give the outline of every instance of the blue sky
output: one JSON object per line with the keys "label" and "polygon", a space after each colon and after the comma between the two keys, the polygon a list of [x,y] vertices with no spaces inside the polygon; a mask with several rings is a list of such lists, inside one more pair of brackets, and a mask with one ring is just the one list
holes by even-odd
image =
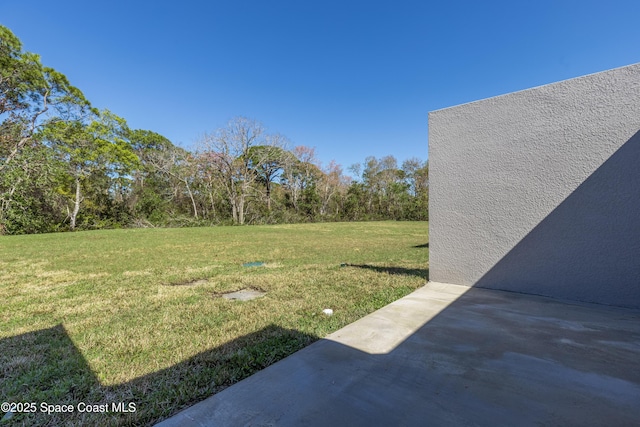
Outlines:
{"label": "blue sky", "polygon": [[193,148],[201,136],[222,126],[232,117],[242,115],[259,120],[271,131],[286,135],[294,145],[313,146],[324,165],[333,159],[345,167],[373,156],[393,155],[400,161],[412,157],[427,160],[428,112],[438,109],[634,63],[640,62],[640,1],[628,1],[410,1],[282,1],[278,0],[180,1],[20,1],[0,0],[0,23],[11,29],[23,42],[25,50],[40,54],[44,63],[62,72],[99,108],[107,108],[126,119],[132,128],[154,130],[186,148]]}

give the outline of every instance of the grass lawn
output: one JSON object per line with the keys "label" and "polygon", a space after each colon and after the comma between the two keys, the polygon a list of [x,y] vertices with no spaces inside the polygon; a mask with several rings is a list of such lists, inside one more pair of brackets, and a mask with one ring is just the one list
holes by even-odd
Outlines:
{"label": "grass lawn", "polygon": [[[425,284],[428,273],[428,231],[427,222],[372,222],[168,229],[133,229],[22,236],[0,236],[0,401],[35,403],[35,413],[16,413],[3,425],[145,425],[157,422],[209,396]],[[248,287],[266,292],[264,297],[250,301],[229,301],[219,295]],[[42,413],[43,409],[59,410],[68,408],[43,407],[42,402],[52,405],[72,405],[73,413]],[[264,262],[262,267],[243,267],[249,262]],[[323,308],[332,308],[334,316],[323,315]],[[22,405],[30,412],[34,406]]]}

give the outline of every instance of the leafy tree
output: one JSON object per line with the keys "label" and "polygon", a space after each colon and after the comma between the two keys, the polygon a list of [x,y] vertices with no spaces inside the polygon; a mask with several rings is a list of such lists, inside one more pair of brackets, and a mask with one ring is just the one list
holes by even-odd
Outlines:
{"label": "leafy tree", "polygon": [[304,192],[307,207],[304,209],[309,213],[309,207],[308,205],[310,200],[318,200],[315,196],[311,198],[311,192],[315,190],[316,184],[322,175],[322,172],[319,167],[314,148],[303,146],[295,146],[292,152],[293,156],[289,156],[284,165],[283,174],[281,180],[288,193],[290,204],[298,214],[300,211],[300,200]]}
{"label": "leafy tree", "polygon": [[389,218],[402,219],[406,203],[409,198],[408,187],[409,187],[405,181],[405,174],[403,170],[398,169],[397,160],[392,156],[386,156],[380,159],[373,157],[367,157],[363,172],[363,183],[366,190],[366,200],[367,212],[375,218]]}
{"label": "leafy tree", "polygon": [[[83,189],[88,187],[90,183],[89,178],[99,175],[109,178],[108,183],[126,180],[130,171],[138,165],[138,158],[126,138],[128,131],[125,120],[106,110],[93,117],[87,125],[82,120],[64,121],[54,121],[42,130],[42,137],[50,146],[59,160],[66,164],[66,173],[70,182],[71,192],[64,188],[60,191],[70,200],[72,207],[68,213],[71,231],[76,228],[77,216],[84,198]],[[109,192],[109,187],[103,189]]]}
{"label": "leafy tree", "polygon": [[403,219],[414,220],[428,220],[428,163],[415,158],[411,158],[403,162],[402,169],[404,176],[404,180],[408,190],[407,191],[410,197],[407,203]]}
{"label": "leafy tree", "polygon": [[1,124],[2,134],[0,138],[0,171],[7,167],[19,154],[22,148],[29,143],[42,125],[51,107],[62,117],[71,109],[78,108],[84,109],[90,106],[81,91],[70,84],[64,75],[49,67],[42,66],[39,55],[22,51],[22,42],[7,28],[0,25],[0,115],[3,119]]}
{"label": "leafy tree", "polygon": [[140,161],[140,166],[133,171],[133,190],[130,195],[128,202],[129,207],[133,213],[137,224],[144,225],[151,223],[162,224],[168,219],[172,207],[171,201],[179,190],[174,188],[175,178],[170,174],[173,164],[174,152],[177,148],[165,137],[155,132],[147,130],[130,130],[129,137],[131,144]]}
{"label": "leafy tree", "polygon": [[267,210],[271,212],[271,197],[272,185],[287,164],[289,164],[293,156],[291,153],[283,148],[285,144],[283,136],[276,135],[271,138],[270,145],[252,146],[247,153],[251,163],[251,167],[257,176],[257,181],[265,186],[266,192]]}
{"label": "leafy tree", "polygon": [[[0,232],[5,231],[19,232],[21,227],[16,224],[33,224],[33,221],[20,218],[19,211],[28,216],[29,206],[34,206],[35,200],[27,196],[30,180],[37,176],[40,184],[44,182],[41,178],[50,176],[50,168],[39,161],[46,158],[46,151],[41,150],[37,136],[44,126],[63,119],[73,110],[85,110],[91,107],[80,90],[70,85],[66,77],[52,68],[43,66],[38,55],[22,51],[22,42],[7,28],[0,25],[0,202]],[[30,230],[41,230],[40,225],[35,228],[29,226]],[[39,171],[35,173],[35,167],[42,167]],[[7,223],[10,215],[12,224]],[[34,203],[26,203],[29,199]],[[47,198],[43,194],[41,199]],[[14,202],[19,204],[13,207]]]}
{"label": "leafy tree", "polygon": [[363,183],[361,182],[355,181],[351,183],[348,189],[344,203],[343,219],[351,221],[359,221],[369,219],[367,215],[366,204],[367,192]]}
{"label": "leafy tree", "polygon": [[30,145],[23,148],[21,153],[0,175],[0,185],[5,191],[0,194],[0,212],[2,216],[0,221],[2,232],[10,234],[28,234],[55,231],[64,218],[60,216],[61,208],[64,204],[64,199],[53,190],[59,183],[58,179],[64,165],[54,159],[50,150],[42,145]]}

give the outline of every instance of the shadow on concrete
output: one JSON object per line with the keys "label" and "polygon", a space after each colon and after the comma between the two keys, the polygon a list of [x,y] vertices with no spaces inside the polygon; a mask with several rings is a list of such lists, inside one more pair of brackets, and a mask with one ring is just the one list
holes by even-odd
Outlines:
{"label": "shadow on concrete", "polygon": [[[405,298],[319,341],[276,364],[163,422],[161,426],[275,425],[282,426],[474,425],[481,426],[510,425],[524,426],[547,425],[635,425],[640,416],[640,312],[603,306],[573,305],[546,298],[485,289],[458,287],[456,292],[440,289],[429,289],[430,284]],[[377,341],[395,340],[395,333],[404,338],[385,352],[376,353]],[[414,332],[406,333],[407,328],[414,324]]]}
{"label": "shadow on concrete", "polygon": [[235,383],[287,356],[317,340],[318,337],[273,325],[201,353],[168,368],[160,370],[125,383],[109,386],[102,385],[82,354],[77,348],[63,325],[57,325],[50,328],[35,331],[0,340],[0,395],[4,401],[78,405],[78,403],[107,404],[125,402],[125,409],[130,401],[136,405],[136,412],[93,414],[67,413],[49,415],[39,412],[28,414],[15,414],[0,425],[63,425],[70,423],[80,425],[150,425]]}
{"label": "shadow on concrete", "polygon": [[422,278],[428,281],[429,269],[414,269],[398,267],[389,267],[379,266],[364,264],[345,264],[345,266],[371,270],[381,273],[384,273],[392,275],[397,275],[414,276]]}
{"label": "shadow on concrete", "polygon": [[[490,288],[627,307],[640,307],[640,132],[637,132],[581,184],[559,205],[474,284],[474,286]],[[611,272],[616,272],[616,282],[611,284]],[[610,291],[612,286],[616,287],[615,292]]]}

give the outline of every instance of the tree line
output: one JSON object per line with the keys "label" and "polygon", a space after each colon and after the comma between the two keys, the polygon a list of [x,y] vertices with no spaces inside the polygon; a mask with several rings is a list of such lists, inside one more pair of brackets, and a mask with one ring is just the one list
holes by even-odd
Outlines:
{"label": "tree line", "polygon": [[335,161],[322,167],[312,147],[292,146],[284,136],[267,132],[260,122],[243,117],[234,118],[224,127],[204,136],[191,152],[178,146],[154,131],[130,129],[125,120],[109,111],[95,109],[79,89],[71,85],[64,75],[42,64],[38,55],[23,51],[21,42],[7,27],[0,27],[0,234],[21,234],[98,228],[284,223],[316,221],[401,220],[426,220],[428,216],[428,164],[414,158],[400,163],[392,156],[380,158],[369,157],[361,164],[350,166],[351,178]]}

